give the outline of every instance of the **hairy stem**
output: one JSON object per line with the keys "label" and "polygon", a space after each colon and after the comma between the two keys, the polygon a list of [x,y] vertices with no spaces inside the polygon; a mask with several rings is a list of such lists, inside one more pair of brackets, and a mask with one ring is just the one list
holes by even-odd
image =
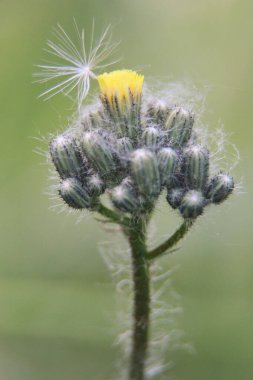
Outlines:
{"label": "hairy stem", "polygon": [[133,273],[134,295],[133,323],[132,340],[129,373],[129,380],[145,380],[145,362],[147,353],[148,345],[149,320],[150,308],[150,289],[149,264],[147,259],[146,234],[145,222],[141,219],[138,220],[133,220],[131,224],[131,228],[126,232],[128,237],[129,243],[131,248]]}
{"label": "hairy stem", "polygon": [[132,342],[129,367],[129,380],[145,380],[145,366],[149,343],[150,304],[150,285],[149,262],[165,253],[169,249],[173,248],[185,235],[193,224],[195,220],[185,220],[179,228],[166,241],[156,248],[148,252],[146,242],[146,227],[151,215],[144,217],[126,217],[108,208],[102,204],[100,204],[97,211],[112,222],[120,224],[128,240],[131,249],[133,276],[133,289],[134,293],[133,312]]}
{"label": "hairy stem", "polygon": [[100,202],[96,210],[99,213],[103,216],[107,218],[112,222],[115,223],[128,227],[130,226],[130,220],[129,218],[110,209],[105,206],[101,203]]}
{"label": "hairy stem", "polygon": [[162,254],[166,253],[166,251],[174,247],[186,234],[194,222],[194,219],[188,219],[190,220],[185,220],[181,225],[175,232],[174,234],[170,236],[167,240],[156,248],[148,252],[147,255],[148,260],[151,260],[156,258],[162,255]]}

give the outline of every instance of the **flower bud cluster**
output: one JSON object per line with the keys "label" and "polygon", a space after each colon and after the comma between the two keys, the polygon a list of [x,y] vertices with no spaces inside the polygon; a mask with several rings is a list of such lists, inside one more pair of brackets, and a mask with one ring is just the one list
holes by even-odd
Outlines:
{"label": "flower bud cluster", "polygon": [[141,108],[146,99],[141,99],[140,88],[137,94],[130,88],[123,87],[122,92],[118,94],[113,81],[113,92],[108,93],[105,81],[101,98],[101,104],[97,105],[93,111],[85,112],[81,119],[78,127],[62,134],[53,139],[50,144],[50,153],[56,169],[61,179],[59,187],[59,194],[70,207],[77,209],[88,209],[95,210],[99,202],[99,197],[106,191],[109,195],[112,203],[119,212],[137,215],[148,213],[154,208],[156,201],[164,188],[167,193],[166,198],[168,203],[173,209],[177,209],[184,219],[193,219],[202,214],[205,207],[210,203],[218,204],[224,201],[234,189],[234,179],[227,173],[221,172],[211,177],[209,171],[209,152],[207,148],[197,143],[193,137],[194,114],[185,108],[177,106],[160,106],[154,102],[145,106],[145,112]]}

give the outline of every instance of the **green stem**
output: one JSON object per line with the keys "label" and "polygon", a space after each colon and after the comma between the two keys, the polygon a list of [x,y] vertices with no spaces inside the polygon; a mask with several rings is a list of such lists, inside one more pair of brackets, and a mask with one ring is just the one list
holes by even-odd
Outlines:
{"label": "green stem", "polygon": [[152,260],[163,254],[168,250],[174,247],[186,234],[192,225],[193,225],[194,221],[193,219],[188,219],[190,220],[185,220],[172,236],[169,237],[166,241],[156,248],[151,251],[149,251],[147,255],[148,259],[148,260]]}
{"label": "green stem", "polygon": [[124,226],[129,227],[130,223],[130,219],[125,216],[114,211],[108,208],[101,203],[100,203],[97,208],[96,211],[106,218],[110,219],[111,222],[117,223]]}
{"label": "green stem", "polygon": [[133,309],[133,320],[132,341],[129,370],[129,380],[145,380],[145,366],[148,348],[150,313],[150,284],[149,261],[160,256],[173,247],[183,238],[193,224],[195,220],[185,220],[172,236],[159,246],[150,252],[147,251],[146,240],[146,227],[150,217],[142,218],[134,217],[130,218],[119,214],[101,204],[100,204],[97,210],[100,214],[107,218],[112,222],[120,224],[129,242],[132,257],[133,279],[134,302]]}
{"label": "green stem", "polygon": [[132,221],[132,228],[126,231],[131,249],[132,258],[134,293],[133,325],[131,354],[130,359],[129,380],[145,380],[145,366],[148,344],[149,321],[150,307],[150,288],[149,265],[147,258],[146,237],[146,233],[145,222],[140,219],[138,220]]}

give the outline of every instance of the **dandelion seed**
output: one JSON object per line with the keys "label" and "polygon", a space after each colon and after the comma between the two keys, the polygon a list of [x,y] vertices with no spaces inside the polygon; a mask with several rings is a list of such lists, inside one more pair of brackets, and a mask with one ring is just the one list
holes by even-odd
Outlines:
{"label": "dandelion seed", "polygon": [[39,95],[46,100],[61,92],[68,96],[73,90],[77,89],[77,101],[79,109],[89,92],[90,86],[90,79],[96,79],[96,71],[112,65],[120,60],[116,60],[111,62],[107,62],[107,58],[111,55],[118,45],[118,43],[111,43],[111,25],[106,28],[97,41],[94,41],[94,24],[93,22],[91,37],[88,48],[86,46],[86,38],[84,29],[79,30],[75,22],[76,41],[75,43],[59,23],[54,29],[55,42],[48,40],[46,51],[52,56],[56,57],[57,61],[50,64],[41,64],[36,66],[41,70],[33,75],[39,79],[35,81],[41,84],[49,82],[53,85]]}

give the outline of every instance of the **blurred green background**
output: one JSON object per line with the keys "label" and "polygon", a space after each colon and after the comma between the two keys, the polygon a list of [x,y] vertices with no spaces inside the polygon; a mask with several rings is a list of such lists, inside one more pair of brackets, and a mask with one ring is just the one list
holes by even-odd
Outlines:
{"label": "blurred green background", "polygon": [[[184,309],[179,325],[186,333],[186,340],[193,343],[196,353],[190,354],[184,351],[174,352],[173,359],[175,364],[170,375],[179,380],[239,380],[253,380],[253,301],[252,197],[253,81],[253,2],[249,0],[166,0],[52,0],[0,0],[1,81],[0,106],[1,129],[0,150],[1,191],[0,262],[0,378],[6,380],[82,380],[111,380],[115,371],[114,321],[116,313],[115,290],[107,269],[99,253],[97,243],[115,241],[115,235],[106,231],[89,216],[77,225],[75,215],[58,214],[48,210],[52,203],[46,194],[48,170],[42,157],[34,153],[35,148],[45,146],[33,138],[47,135],[66,125],[71,113],[70,103],[60,97],[44,102],[36,98],[42,89],[32,83],[33,65],[41,61],[46,40],[51,37],[52,26],[59,22],[68,30],[72,29],[74,16],[79,25],[89,30],[94,16],[98,33],[109,23],[113,23],[115,40],[121,40],[119,51],[124,58],[119,67],[141,69],[145,76],[166,77],[176,81],[186,78],[202,88],[209,87],[204,118],[212,132],[222,120],[225,131],[232,134],[230,140],[236,144],[241,154],[241,162],[234,172],[238,182],[243,178],[243,195],[233,195],[227,203],[217,208],[210,208],[184,242],[180,251],[171,258],[162,258],[164,269],[180,264],[173,276],[174,289],[182,296],[181,303]],[[156,214],[156,241],[161,240],[178,225],[179,219],[167,208]]]}

